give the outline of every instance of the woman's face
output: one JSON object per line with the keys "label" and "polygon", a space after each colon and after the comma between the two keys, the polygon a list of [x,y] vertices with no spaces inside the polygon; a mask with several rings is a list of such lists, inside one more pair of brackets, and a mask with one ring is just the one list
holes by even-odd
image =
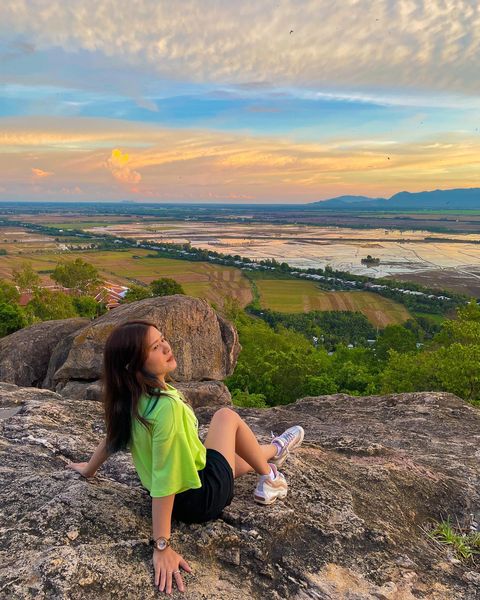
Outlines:
{"label": "woman's face", "polygon": [[147,333],[147,343],[148,353],[147,358],[144,364],[144,368],[159,379],[164,382],[164,378],[166,374],[172,371],[176,368],[177,364],[169,343],[165,339],[163,335],[159,330],[152,326]]}

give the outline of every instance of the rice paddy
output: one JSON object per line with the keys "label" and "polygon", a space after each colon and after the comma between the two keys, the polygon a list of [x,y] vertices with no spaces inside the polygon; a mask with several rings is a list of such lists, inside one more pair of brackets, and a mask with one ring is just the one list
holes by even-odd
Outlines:
{"label": "rice paddy", "polygon": [[400,304],[372,292],[356,291],[336,291],[332,292],[321,290],[315,283],[306,281],[263,279],[256,279],[256,283],[260,297],[261,307],[281,312],[307,312],[316,310],[323,311],[355,311],[363,313],[374,326],[383,327],[387,325],[401,323],[410,318],[408,310]]}

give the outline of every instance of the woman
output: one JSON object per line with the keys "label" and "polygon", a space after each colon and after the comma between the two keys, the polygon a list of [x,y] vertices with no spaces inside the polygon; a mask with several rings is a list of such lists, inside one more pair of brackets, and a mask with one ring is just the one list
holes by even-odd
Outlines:
{"label": "woman", "polygon": [[156,586],[171,594],[173,579],[180,591],[185,591],[180,569],[190,572],[189,564],[170,546],[171,518],[187,522],[204,522],[216,518],[233,499],[233,479],[254,470],[259,476],[253,499],[260,504],[269,504],[287,495],[287,481],[277,469],[285,460],[290,450],[301,445],[304,433],[300,426],[294,426],[268,444],[260,446],[251,430],[235,411],[221,407],[213,416],[204,445],[198,437],[198,422],[193,411],[178,391],[165,380],[177,365],[169,343],[155,325],[147,321],[137,320],[124,323],[113,330],[107,339],[104,352],[103,387],[106,427],[106,436],[87,463],[70,463],[66,465],[87,478],[93,477],[100,466],[111,454],[119,450],[129,449],[140,480],[152,497],[153,560]]}

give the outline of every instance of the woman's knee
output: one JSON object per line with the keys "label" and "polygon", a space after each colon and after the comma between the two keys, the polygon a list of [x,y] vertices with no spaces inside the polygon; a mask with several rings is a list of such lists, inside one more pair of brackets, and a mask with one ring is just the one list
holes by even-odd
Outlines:
{"label": "woman's knee", "polygon": [[218,420],[219,419],[223,420],[232,421],[238,420],[239,417],[236,412],[231,409],[227,407],[223,407],[219,409],[214,413],[214,417]]}

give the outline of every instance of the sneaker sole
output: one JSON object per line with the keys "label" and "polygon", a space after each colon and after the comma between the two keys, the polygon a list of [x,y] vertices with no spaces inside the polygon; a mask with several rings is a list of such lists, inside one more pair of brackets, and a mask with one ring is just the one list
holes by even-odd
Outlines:
{"label": "sneaker sole", "polygon": [[269,500],[267,500],[262,497],[255,495],[254,496],[254,500],[259,504],[266,505],[270,505],[272,504],[279,498],[283,499],[287,496],[288,490],[284,490],[286,491],[280,493],[276,496],[273,498]]}

